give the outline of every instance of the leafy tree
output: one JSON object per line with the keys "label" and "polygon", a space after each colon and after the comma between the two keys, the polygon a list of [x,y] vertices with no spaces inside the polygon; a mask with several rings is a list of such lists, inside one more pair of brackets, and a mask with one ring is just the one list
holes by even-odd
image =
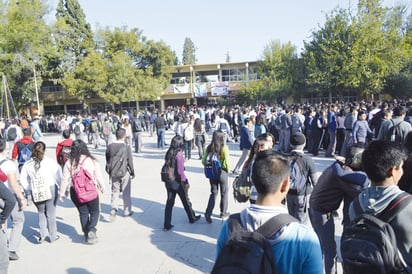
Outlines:
{"label": "leafy tree", "polygon": [[197,60],[195,54],[195,53],[197,49],[194,44],[190,38],[186,37],[184,43],[183,48],[182,61],[183,65],[194,64],[196,64]]}
{"label": "leafy tree", "polygon": [[[0,37],[0,69],[2,74],[6,75],[10,89],[15,102],[18,108],[36,98],[35,92],[36,88],[34,83],[37,82],[37,89],[41,84],[41,76],[46,74],[47,59],[53,53],[53,49],[50,36],[50,29],[47,25],[44,18],[47,13],[47,6],[43,0],[12,0],[10,1],[0,1],[0,31],[2,34]],[[36,79],[33,78],[36,73]]]}

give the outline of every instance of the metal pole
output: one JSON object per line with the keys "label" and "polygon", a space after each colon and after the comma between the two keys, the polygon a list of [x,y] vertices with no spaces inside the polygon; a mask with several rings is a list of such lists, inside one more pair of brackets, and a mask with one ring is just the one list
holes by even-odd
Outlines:
{"label": "metal pole", "polygon": [[40,115],[40,111],[39,96],[38,88],[37,84],[37,80],[36,73],[35,64],[33,64],[34,81],[35,85],[35,90],[37,103],[38,115]]}

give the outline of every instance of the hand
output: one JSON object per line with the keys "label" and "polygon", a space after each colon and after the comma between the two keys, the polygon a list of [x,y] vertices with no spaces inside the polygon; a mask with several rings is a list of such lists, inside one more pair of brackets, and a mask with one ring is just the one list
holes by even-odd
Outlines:
{"label": "hand", "polygon": [[131,174],[131,179],[134,179],[135,178],[135,174],[133,174],[132,176]]}
{"label": "hand", "polygon": [[27,206],[27,200],[24,198],[20,199],[19,200],[19,211],[20,211],[24,210]]}
{"label": "hand", "polygon": [[65,196],[63,195],[60,196],[60,201],[64,202],[63,201],[65,200]]}
{"label": "hand", "polygon": [[184,187],[186,191],[187,191],[190,187],[189,183],[185,184],[184,183]]}

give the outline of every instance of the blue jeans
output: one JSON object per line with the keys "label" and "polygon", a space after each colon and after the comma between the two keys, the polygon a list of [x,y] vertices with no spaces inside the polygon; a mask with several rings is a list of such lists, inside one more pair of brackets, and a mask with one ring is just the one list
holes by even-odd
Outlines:
{"label": "blue jeans", "polygon": [[158,128],[157,131],[157,146],[158,148],[162,148],[163,149],[165,145],[164,146],[165,142],[165,138],[164,140],[165,132],[165,128]]}
{"label": "blue jeans", "polygon": [[337,273],[336,271],[337,255],[337,248],[335,240],[335,226],[332,214],[330,213],[324,214],[309,207],[309,214],[312,225],[320,241],[322,251],[324,259],[325,274],[333,274]]}
{"label": "blue jeans", "polygon": [[224,170],[222,170],[221,173],[220,178],[217,180],[209,180],[210,182],[210,189],[211,189],[207,207],[206,210],[205,215],[211,216],[213,212],[218,194],[219,189],[220,187],[220,214],[224,214],[228,212],[228,173]]}

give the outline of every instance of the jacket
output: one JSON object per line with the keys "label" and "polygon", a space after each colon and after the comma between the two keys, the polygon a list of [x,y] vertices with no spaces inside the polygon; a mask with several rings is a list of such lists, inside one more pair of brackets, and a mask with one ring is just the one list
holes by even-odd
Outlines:
{"label": "jacket", "polygon": [[[38,171],[41,176],[50,187],[55,185],[60,186],[62,178],[62,171],[60,167],[57,162],[48,157],[44,157],[40,163],[40,167]],[[20,182],[25,190],[30,190],[34,180],[36,172],[35,166],[35,162],[33,157],[24,164],[20,174]]]}
{"label": "jacket", "polygon": [[241,130],[240,131],[240,148],[241,150],[245,149],[249,150],[252,148],[253,142],[253,137],[250,130],[247,126],[242,126]]}
{"label": "jacket", "polygon": [[401,138],[402,142],[404,141],[406,136],[408,132],[412,130],[411,124],[408,124],[410,123],[404,121],[404,119],[400,116],[393,116],[392,119],[383,121],[381,124],[377,138],[379,140],[386,140],[387,135],[389,128],[393,127],[392,120],[395,125],[399,124],[399,127],[401,131]]}
{"label": "jacket", "polygon": [[133,163],[133,159],[130,147],[127,146],[124,142],[125,141],[115,141],[108,146],[106,150],[106,165],[107,165],[112,162],[110,161],[123,146],[126,146],[126,154],[122,156],[127,160],[127,170],[131,176],[135,175]]}
{"label": "jacket", "polygon": [[[394,198],[402,192],[404,192],[394,185],[392,186],[372,186],[363,191],[357,198],[359,200],[361,208],[363,212],[375,216],[384,210]],[[412,270],[412,227],[409,222],[412,218],[412,205],[409,205],[397,214],[397,216],[392,220],[390,224],[395,232],[398,248],[404,259],[407,264],[409,274]],[[349,217],[351,222],[356,216],[352,203],[349,209]]]}
{"label": "jacket", "polygon": [[16,142],[13,147],[12,155],[12,159],[15,160],[17,159],[19,152],[18,148],[18,144],[19,142],[26,145],[32,143],[34,143],[34,141],[30,136],[26,136],[22,138],[21,137],[20,141]]}

